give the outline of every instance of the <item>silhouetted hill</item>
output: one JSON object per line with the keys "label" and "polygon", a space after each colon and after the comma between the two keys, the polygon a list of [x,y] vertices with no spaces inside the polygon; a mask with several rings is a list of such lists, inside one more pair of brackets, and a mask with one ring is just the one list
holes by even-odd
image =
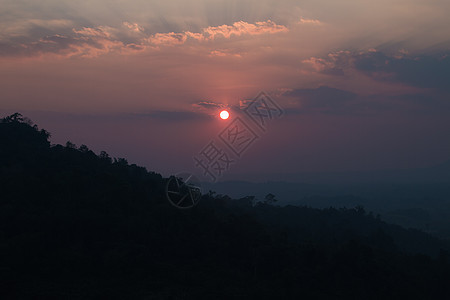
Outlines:
{"label": "silhouetted hill", "polygon": [[446,183],[379,183],[341,184],[310,184],[291,182],[256,182],[234,181],[225,181],[216,183],[204,183],[204,187],[222,193],[226,193],[234,198],[239,198],[252,193],[259,199],[263,199],[268,192],[276,195],[280,205],[308,206],[316,208],[364,206],[368,210],[381,215],[381,219],[408,228],[419,229],[448,240],[450,239],[450,192],[450,185]]}
{"label": "silhouetted hill", "polygon": [[113,159],[103,152],[98,156],[85,146],[77,147],[69,142],[65,146],[49,144],[49,135],[18,115],[13,115],[0,121],[0,287],[2,299],[54,298],[199,299],[331,299],[396,299],[400,298],[425,299],[449,296],[450,269],[446,243],[424,233],[387,224],[360,207],[349,209],[314,209],[306,207],[279,207],[261,202],[256,203],[252,196],[235,199],[211,192],[205,195],[197,206],[189,210],[177,210],[163,197],[166,179],[139,166],[129,165],[125,159]]}

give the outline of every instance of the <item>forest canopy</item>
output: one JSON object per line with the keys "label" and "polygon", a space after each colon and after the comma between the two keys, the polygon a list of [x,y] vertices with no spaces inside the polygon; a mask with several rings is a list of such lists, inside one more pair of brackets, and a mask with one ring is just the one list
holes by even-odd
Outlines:
{"label": "forest canopy", "polygon": [[6,298],[99,298],[200,299],[260,298],[265,299],[331,298],[336,299],[361,298],[367,299],[400,298],[422,299],[449,296],[450,267],[448,263],[448,243],[419,231],[388,224],[361,207],[317,209],[293,206],[277,207],[276,196],[270,193],[263,201],[256,202],[253,196],[235,199],[211,191],[203,195],[198,206],[188,210],[179,210],[170,205],[164,195],[167,179],[142,167],[129,163],[123,158],[113,158],[104,151],[97,155],[85,145],[77,146],[70,142],[65,145],[51,145],[49,133],[18,113],[0,119],[0,277],[2,295]]}

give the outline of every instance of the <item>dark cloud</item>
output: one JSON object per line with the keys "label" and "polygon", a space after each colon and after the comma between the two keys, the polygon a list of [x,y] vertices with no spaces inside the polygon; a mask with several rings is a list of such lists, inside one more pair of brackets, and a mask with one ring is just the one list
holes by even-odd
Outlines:
{"label": "dark cloud", "polygon": [[209,115],[197,112],[187,111],[175,111],[156,110],[146,113],[142,113],[132,114],[132,117],[147,118],[156,119],[164,121],[184,121],[203,120],[207,120],[211,118]]}
{"label": "dark cloud", "polygon": [[330,87],[326,86],[321,86],[314,89],[296,89],[289,91],[285,92],[284,96],[296,97],[307,103],[313,107],[319,106],[320,107],[325,104],[334,106],[352,100],[357,96],[351,92]]}
{"label": "dark cloud", "polygon": [[235,111],[239,111],[242,109],[237,105],[233,105],[208,101],[203,101],[192,104],[193,108],[198,111],[209,115],[216,115],[219,110],[225,109]]}
{"label": "dark cloud", "polygon": [[424,55],[412,57],[395,57],[389,56],[381,52],[371,52],[358,55],[355,59],[354,65],[356,69],[363,72],[376,79],[401,82],[415,87],[432,88],[450,91],[450,86],[449,82],[450,74],[450,57],[448,54],[440,55]]}
{"label": "dark cloud", "polygon": [[[321,86],[314,89],[295,89],[284,93],[284,96],[293,97],[298,101],[301,107],[301,111],[305,111],[327,113],[344,113],[349,111],[349,107],[354,103],[357,98],[357,95],[351,92],[326,86]],[[296,110],[291,111],[295,112]]]}
{"label": "dark cloud", "polygon": [[224,107],[224,105],[219,103],[206,101],[202,101],[193,104],[194,107],[200,108],[208,110],[212,110],[219,109],[223,107]]}
{"label": "dark cloud", "polygon": [[324,86],[314,89],[295,89],[284,93],[284,96],[294,98],[299,106],[285,109],[287,115],[320,113],[324,114],[357,115],[370,115],[388,112],[415,114],[446,114],[450,109],[450,102],[446,98],[430,94],[423,93],[391,95],[375,94],[367,96],[363,96],[347,91]]}
{"label": "dark cloud", "polygon": [[347,51],[342,51],[331,54],[323,58],[312,58],[306,62],[311,64],[322,73],[333,75],[342,75],[350,69],[358,71],[378,81],[395,82],[406,84],[410,86],[421,88],[430,88],[447,92],[450,92],[450,86],[449,82],[450,74],[450,51],[437,54],[426,54],[414,56],[403,53],[398,53],[391,55],[378,51],[373,51],[354,53]]}
{"label": "dark cloud", "polygon": [[10,44],[11,43],[4,42],[0,42],[0,56],[13,56],[21,50],[16,48],[18,47]]}
{"label": "dark cloud", "polygon": [[26,44],[9,43],[7,42],[0,43],[0,56],[34,56],[48,53],[72,56],[72,55],[89,56],[96,56],[104,52],[108,52],[111,47],[119,45],[118,44],[107,39],[94,37],[82,37],[58,35],[54,35],[50,36],[46,36],[36,41],[30,42]]}

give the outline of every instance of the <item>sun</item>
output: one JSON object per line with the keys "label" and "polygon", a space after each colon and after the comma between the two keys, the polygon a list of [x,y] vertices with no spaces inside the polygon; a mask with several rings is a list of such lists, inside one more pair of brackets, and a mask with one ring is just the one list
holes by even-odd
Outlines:
{"label": "sun", "polygon": [[228,111],[224,110],[220,112],[220,117],[222,120],[226,120],[228,119],[230,115]]}

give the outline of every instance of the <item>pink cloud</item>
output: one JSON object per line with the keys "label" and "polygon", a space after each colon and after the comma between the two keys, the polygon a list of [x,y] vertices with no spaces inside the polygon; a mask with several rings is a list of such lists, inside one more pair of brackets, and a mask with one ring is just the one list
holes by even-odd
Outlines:
{"label": "pink cloud", "polygon": [[119,50],[124,48],[124,44],[120,41],[105,39],[100,39],[95,41],[95,44],[85,43],[80,44],[71,46],[71,52],[68,56],[78,56],[88,58],[93,58],[102,55],[106,54],[115,50]]}
{"label": "pink cloud", "polygon": [[[242,21],[236,22],[231,25],[210,26],[202,29],[198,32],[185,31],[181,32],[156,33],[149,36],[144,34],[144,28],[136,23],[123,22],[121,28],[115,28],[107,26],[89,27],[84,27],[80,29],[72,29],[73,34],[46,36],[35,41],[18,45],[14,44],[6,45],[7,49],[3,53],[14,53],[15,56],[29,56],[56,55],[60,57],[70,57],[74,56],[87,57],[95,57],[106,54],[110,52],[115,52],[123,54],[130,54],[147,50],[155,50],[167,46],[177,46],[185,44],[187,41],[200,42],[213,42],[219,38],[231,39],[234,37],[249,36],[254,36],[266,34],[274,34],[289,31],[287,27],[282,25],[281,26],[270,20],[261,22],[249,23]],[[240,53],[235,53],[229,50],[212,50],[207,50],[210,56],[231,56],[240,57]]]}
{"label": "pink cloud", "polygon": [[222,50],[214,50],[210,52],[209,56],[212,57],[235,57],[239,58],[243,56],[242,55],[238,53],[234,53],[233,51],[229,50],[224,50],[220,49]]}
{"label": "pink cloud", "polygon": [[350,56],[350,51],[343,50],[338,52],[329,53],[326,58],[315,57],[311,57],[302,61],[305,66],[309,66],[313,70],[317,72],[321,72],[325,70],[329,70],[338,67],[342,67],[342,60],[347,61]]}
{"label": "pink cloud", "polygon": [[85,27],[84,27],[80,30],[73,29],[74,32],[79,35],[83,37],[96,37],[107,38],[111,38],[112,36],[110,32],[111,30],[112,29],[107,27],[101,26],[95,28]]}
{"label": "pink cloud", "polygon": [[316,19],[312,19],[300,18],[300,21],[299,19],[298,24],[304,24],[317,25],[321,25],[324,24],[320,21]]}
{"label": "pink cloud", "polygon": [[123,25],[126,27],[130,30],[137,33],[140,33],[144,31],[144,28],[139,25],[140,24],[135,23],[123,22]]}
{"label": "pink cloud", "polygon": [[168,33],[157,33],[149,37],[147,41],[151,44],[158,45],[172,45],[181,44],[185,43],[187,37],[186,33],[177,33],[172,32]]}
{"label": "pink cloud", "polygon": [[[214,40],[219,37],[223,37],[229,39],[235,36],[251,35],[272,34],[289,31],[287,27],[282,25],[281,26],[270,20],[268,20],[263,22],[249,23],[242,21],[236,22],[231,25],[210,26],[206,28],[202,29],[202,31],[198,33],[187,31],[180,33],[176,33],[172,32],[168,33],[157,33],[151,36],[147,39],[149,43],[157,45],[172,45],[183,44],[189,39],[199,41]],[[221,56],[220,52],[214,51],[211,53]]]}
{"label": "pink cloud", "polygon": [[279,25],[274,22],[269,20],[262,22],[257,22],[253,24],[242,21],[236,22],[232,25],[223,25],[215,27],[208,27],[203,29],[203,33],[210,39],[214,39],[220,36],[227,38],[234,36],[248,35],[258,35],[268,33],[272,34],[282,32],[287,32],[288,28],[282,25]]}

